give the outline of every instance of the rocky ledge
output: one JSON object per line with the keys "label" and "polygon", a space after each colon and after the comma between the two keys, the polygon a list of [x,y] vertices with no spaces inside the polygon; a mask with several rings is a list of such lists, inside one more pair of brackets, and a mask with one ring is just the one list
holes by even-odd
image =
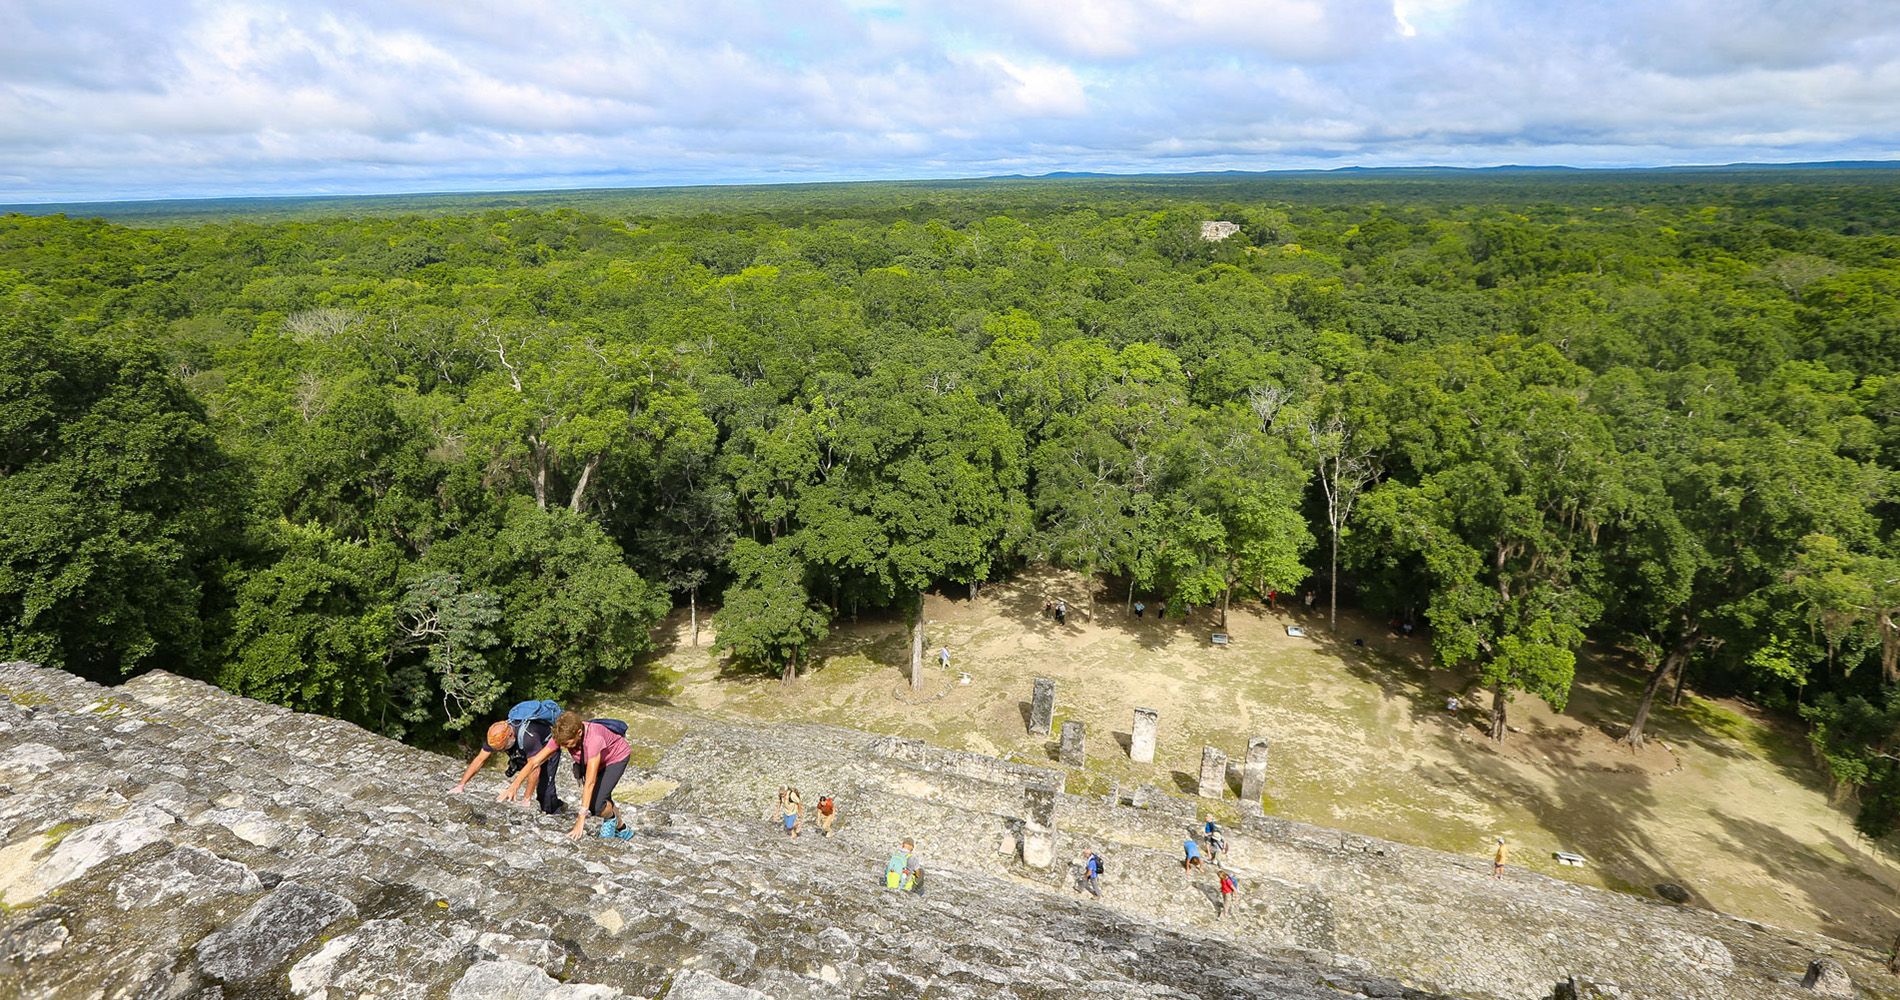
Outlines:
{"label": "rocky ledge", "polygon": [[[1254,815],[1231,831],[1246,892],[1225,919],[1215,919],[1204,885],[1171,862],[1192,803],[1065,795],[1060,771],[979,760],[824,726],[744,726],[657,709],[635,727],[661,733],[623,783],[636,833],[632,842],[566,839],[569,823],[495,803],[487,795],[445,796],[462,766],[333,720],[293,713],[158,672],[110,689],[27,664],[0,665],[0,905],[0,997],[88,1000],[356,1000],[570,1000],[870,997],[1170,998],[1515,997],[1900,997],[1873,953],[1839,942],[1526,875],[1494,884],[1464,860]],[[760,818],[778,783],[837,792],[848,807],[837,837],[788,840]],[[924,896],[881,889],[882,858],[898,835],[916,835],[928,869]],[[1067,858],[1086,845],[1112,859],[1103,903],[1076,896],[1062,862],[1037,868],[1024,855]]]}

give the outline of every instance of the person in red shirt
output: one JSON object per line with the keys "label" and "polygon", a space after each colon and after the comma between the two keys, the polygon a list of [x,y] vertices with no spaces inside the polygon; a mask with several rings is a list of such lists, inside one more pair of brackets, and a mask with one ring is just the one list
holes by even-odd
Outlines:
{"label": "person in red shirt", "polygon": [[817,810],[822,835],[827,838],[831,836],[836,807],[835,802],[835,797],[827,795],[820,798],[817,804]]}
{"label": "person in red shirt", "polygon": [[1230,873],[1223,868],[1220,872],[1220,906],[1217,912],[1217,919],[1224,917],[1226,911],[1237,886]]}

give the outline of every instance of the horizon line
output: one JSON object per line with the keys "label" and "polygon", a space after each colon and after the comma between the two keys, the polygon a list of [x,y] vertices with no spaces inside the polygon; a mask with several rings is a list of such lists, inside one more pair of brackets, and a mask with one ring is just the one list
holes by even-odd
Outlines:
{"label": "horizon line", "polygon": [[1431,174],[1464,175],[1519,173],[1562,174],[1620,174],[1819,170],[1824,169],[1873,172],[1900,171],[1900,158],[1886,160],[1744,161],[1716,164],[1678,164],[1639,166],[1576,166],[1565,164],[1499,164],[1484,166],[1461,166],[1437,164],[1287,168],[1259,170],[1234,169],[1172,172],[1096,170],[1059,170],[1038,174],[1019,173],[911,178],[896,177],[798,181],[725,180],[696,183],[628,184],[584,187],[446,188],[407,191],[243,194],[216,196],[106,199],[0,203],[0,215],[42,215],[63,213],[49,210],[114,207],[206,205],[235,202],[308,202],[385,199],[582,194],[614,192],[653,192],[788,188],[841,187],[876,184],[920,185],[1076,179],[1172,179],[1323,176],[1347,174]]}

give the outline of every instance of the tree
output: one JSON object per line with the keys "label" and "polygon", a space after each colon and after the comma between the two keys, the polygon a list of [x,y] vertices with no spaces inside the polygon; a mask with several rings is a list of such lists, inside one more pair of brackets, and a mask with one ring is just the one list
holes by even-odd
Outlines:
{"label": "tree", "polygon": [[1385,435],[1377,420],[1378,386],[1369,376],[1361,376],[1328,390],[1310,402],[1300,416],[1298,426],[1324,502],[1329,538],[1329,624],[1336,631],[1339,554],[1340,540],[1360,495],[1377,481],[1382,471],[1379,453]]}
{"label": "tree", "polygon": [[499,643],[498,625],[502,617],[500,598],[487,592],[462,590],[460,579],[448,573],[431,573],[411,583],[395,606],[390,660],[402,662],[391,671],[390,680],[402,722],[420,724],[435,716],[439,704],[441,728],[459,730],[490,709],[506,691],[506,683],[489,651]]}
{"label": "tree", "polygon": [[[1796,593],[1811,622],[1822,632],[1831,665],[1844,646],[1853,653],[1868,647],[1877,649],[1884,683],[1900,683],[1900,628],[1895,625],[1900,613],[1900,559],[1852,553],[1837,539],[1822,534],[1803,537],[1790,577]],[[1852,674],[1857,656],[1842,657],[1843,674]]]}
{"label": "tree", "polygon": [[801,659],[808,659],[810,647],[827,636],[831,610],[812,599],[804,584],[805,565],[784,542],[765,546],[744,538],[734,546],[732,561],[738,581],[728,590],[716,619],[718,636],[714,647],[716,651],[731,651],[743,659],[781,672],[781,679],[788,682],[796,676]]}
{"label": "tree", "polygon": [[0,316],[0,656],[58,666],[108,684],[154,666],[196,673],[217,641],[206,608],[220,575],[216,563],[229,553],[244,496],[244,482],[215,440],[203,409],[150,347],[96,341],[55,333],[40,319]]}
{"label": "tree", "polygon": [[1425,403],[1427,411],[1412,410],[1403,445],[1408,466],[1423,473],[1417,483],[1388,480],[1365,496],[1362,513],[1366,534],[1359,561],[1372,566],[1380,549],[1410,554],[1421,560],[1430,589],[1426,610],[1436,659],[1445,664],[1476,663],[1481,681],[1494,692],[1491,737],[1502,741],[1507,730],[1507,706],[1515,690],[1536,694],[1561,711],[1574,672],[1574,650],[1602,607],[1590,592],[1599,556],[1592,546],[1602,524],[1625,500],[1613,475],[1613,444],[1595,417],[1581,411],[1569,388],[1581,375],[1547,347],[1520,348],[1508,341],[1487,354],[1458,348],[1423,359],[1410,375],[1424,391],[1407,404]]}
{"label": "tree", "polygon": [[1257,428],[1250,415],[1237,406],[1198,413],[1171,443],[1165,491],[1160,507],[1166,540],[1155,557],[1178,603],[1210,605],[1218,603],[1224,628],[1235,589],[1251,584],[1263,599],[1268,591],[1294,589],[1307,575],[1302,559],[1314,541],[1299,511],[1299,496],[1307,475],[1276,441]]}
{"label": "tree", "polygon": [[488,325],[475,334],[494,365],[472,388],[466,405],[473,416],[473,433],[503,468],[520,468],[529,480],[537,506],[547,508],[560,483],[569,485],[567,508],[580,512],[603,462],[630,438],[635,417],[644,407],[646,394],[657,387],[652,368],[659,363],[655,351],[625,348],[582,339],[560,328],[532,329],[501,323]]}
{"label": "tree", "polygon": [[398,731],[387,718],[389,688],[387,667],[395,621],[389,593],[396,565],[394,548],[344,540],[321,526],[301,526],[282,520],[258,530],[254,545],[268,554],[266,563],[252,570],[232,567],[234,601],[226,647],[212,678],[224,690],[300,710],[319,713]]}
{"label": "tree", "polygon": [[431,548],[426,565],[457,576],[465,587],[496,595],[502,607],[501,628],[508,686],[518,697],[558,699],[616,677],[633,666],[638,656],[652,648],[651,630],[668,608],[664,594],[628,567],[624,555],[593,519],[560,507],[543,509],[527,498],[517,497],[504,508],[501,526],[492,533],[472,529]]}

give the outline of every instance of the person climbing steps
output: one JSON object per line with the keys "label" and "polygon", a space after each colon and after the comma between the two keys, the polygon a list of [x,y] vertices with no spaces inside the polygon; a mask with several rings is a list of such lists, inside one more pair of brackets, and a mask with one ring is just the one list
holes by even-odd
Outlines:
{"label": "person climbing steps", "polygon": [[576,779],[582,784],[580,811],[569,837],[578,840],[585,834],[585,822],[591,814],[602,817],[600,836],[632,839],[632,830],[618,828],[618,810],[611,796],[626,767],[631,754],[624,736],[627,728],[625,721],[610,719],[583,720],[576,712],[565,711],[554,721],[550,742],[527,761],[521,774],[497,797],[497,801],[510,801],[528,778],[559,750],[566,750],[573,759]]}

